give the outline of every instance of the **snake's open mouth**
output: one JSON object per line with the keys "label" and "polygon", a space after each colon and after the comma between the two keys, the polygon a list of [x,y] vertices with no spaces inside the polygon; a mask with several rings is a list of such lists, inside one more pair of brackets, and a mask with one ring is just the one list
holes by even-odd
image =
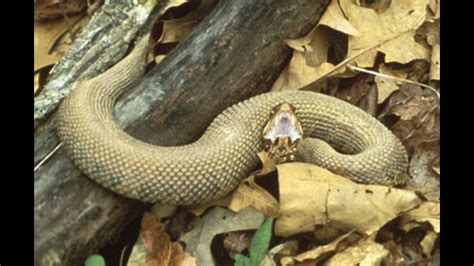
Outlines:
{"label": "snake's open mouth", "polygon": [[299,122],[295,113],[295,109],[290,103],[282,103],[275,108],[272,117],[263,130],[263,137],[266,151],[269,153],[272,158],[277,160],[278,163],[282,163],[288,161],[293,161],[295,152],[298,144],[301,140],[303,136],[303,131],[300,122]]}

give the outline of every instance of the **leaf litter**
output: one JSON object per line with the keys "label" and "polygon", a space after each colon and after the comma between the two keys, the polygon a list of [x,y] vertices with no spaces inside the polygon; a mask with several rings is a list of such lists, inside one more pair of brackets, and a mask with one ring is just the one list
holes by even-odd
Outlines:
{"label": "leaf litter", "polygon": [[[256,249],[252,247],[254,240],[267,243],[259,251],[258,258],[263,260],[260,265],[290,265],[313,264],[334,265],[349,264],[372,265],[422,262],[431,263],[436,260],[439,253],[439,173],[439,93],[440,67],[439,20],[440,9],[438,0],[407,0],[373,1],[369,4],[345,0],[333,0],[316,26],[306,36],[285,42],[293,51],[293,56],[271,90],[298,89],[311,89],[319,91],[330,85],[332,95],[361,107],[388,125],[402,141],[409,152],[410,160],[409,173],[411,178],[407,187],[399,188],[358,184],[321,168],[300,163],[273,165],[260,153],[264,168],[253,173],[229,196],[204,205],[191,207],[186,210],[199,220],[190,227],[183,226],[178,229],[172,219],[177,214],[165,208],[171,220],[160,221],[158,217],[148,213],[143,216],[141,235],[134,248],[129,265],[221,265],[212,248],[216,239],[229,258],[243,257],[249,264]],[[187,36],[203,17],[207,15],[217,1],[203,0],[197,5],[188,5],[185,12],[178,11],[186,1],[180,1],[176,10],[171,10],[158,20],[152,32],[154,43],[154,62],[159,63],[173,47]],[[73,38],[64,39],[64,33],[70,29],[63,23],[55,30],[46,30],[41,42],[35,39],[35,83],[40,84],[39,71],[55,63]],[[265,238],[258,234],[265,217],[274,217],[274,226],[267,227]],[[176,236],[172,237],[166,232],[177,231]]]}
{"label": "leaf litter", "polygon": [[262,223],[264,219],[264,215],[251,208],[246,208],[241,210],[237,213],[218,207],[216,207],[211,210],[201,219],[195,224],[194,229],[184,234],[180,239],[185,242],[187,251],[196,258],[197,265],[215,265],[211,251],[211,242],[216,235],[233,231],[254,230],[258,228]]}
{"label": "leaf litter", "polygon": [[133,249],[127,265],[134,266],[134,265],[161,266],[174,265],[187,266],[196,265],[195,260],[192,256],[185,252],[183,246],[177,242],[172,242],[169,235],[164,231],[160,222],[160,218],[150,213],[145,213],[142,218],[141,230],[139,238]]}
{"label": "leaf litter", "polygon": [[[285,41],[293,50],[293,57],[274,84],[271,90],[300,89],[312,89],[325,92],[358,106],[381,120],[402,140],[409,153],[410,161],[408,172],[410,176],[409,184],[401,188],[359,184],[317,166],[299,163],[274,164],[265,153],[259,153],[263,168],[250,174],[231,195],[199,206],[193,206],[188,209],[200,219],[179,239],[186,243],[186,251],[196,258],[197,265],[217,265],[234,260],[235,265],[251,265],[252,240],[261,238],[255,231],[261,224],[264,217],[275,217],[274,227],[269,231],[272,237],[259,265],[343,265],[352,264],[369,265],[415,263],[431,263],[436,260],[439,249],[439,36],[439,3],[435,1],[394,1],[388,6],[385,1],[376,1],[368,7],[344,0],[332,2],[315,28],[299,39]],[[171,32],[167,36],[162,34],[161,40],[180,40],[179,34]],[[166,26],[185,24],[184,18]],[[332,85],[325,89],[320,84]]]}

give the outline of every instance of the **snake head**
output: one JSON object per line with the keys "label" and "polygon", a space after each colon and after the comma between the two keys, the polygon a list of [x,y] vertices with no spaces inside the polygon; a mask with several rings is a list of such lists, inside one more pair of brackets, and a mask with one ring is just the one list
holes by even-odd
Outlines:
{"label": "snake head", "polygon": [[276,159],[280,163],[293,160],[296,149],[303,136],[303,131],[300,122],[299,122],[295,113],[295,109],[290,103],[282,103],[275,108],[269,121],[263,131],[263,137],[265,146],[265,150],[269,153],[271,157]]}

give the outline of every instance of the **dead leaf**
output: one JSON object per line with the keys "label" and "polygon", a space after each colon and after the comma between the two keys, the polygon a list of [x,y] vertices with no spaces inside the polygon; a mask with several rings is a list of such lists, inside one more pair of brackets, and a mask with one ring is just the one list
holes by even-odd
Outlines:
{"label": "dead leaf", "polygon": [[305,60],[305,64],[311,67],[317,67],[323,63],[328,62],[328,51],[330,46],[329,39],[327,33],[327,29],[323,27],[315,27],[312,31],[305,36],[301,38],[292,40],[285,40],[286,44],[292,48],[296,51],[303,53]]}
{"label": "dead leaf", "polygon": [[439,235],[436,233],[432,231],[428,231],[424,238],[423,239],[420,243],[421,246],[423,250],[423,252],[427,258],[431,258],[432,257],[432,253]]}
{"label": "dead leaf", "polygon": [[268,217],[278,217],[280,213],[278,201],[266,190],[257,184],[254,180],[261,178],[263,179],[272,177],[265,176],[275,169],[275,162],[271,160],[265,152],[260,152],[258,155],[263,164],[262,169],[251,173],[249,177],[242,182],[232,195],[228,208],[229,209],[235,212],[247,207],[250,206],[264,214]]}
{"label": "dead leaf", "polygon": [[334,174],[325,169],[313,165],[301,163],[289,163],[276,166],[278,170],[280,191],[280,209],[282,214],[278,219],[275,226],[275,234],[286,237],[297,233],[314,231],[317,226],[326,225],[345,231],[355,230],[362,233],[370,235],[386,223],[396,217],[402,212],[409,210],[419,205],[421,201],[414,192],[382,186],[370,185],[359,185],[343,177]]}
{"label": "dead leaf", "polygon": [[369,75],[362,74],[348,80],[348,86],[340,85],[335,96],[338,98],[353,104],[356,105],[361,101],[361,99],[365,97],[369,91],[374,79],[373,76]]}
{"label": "dead leaf", "polygon": [[200,220],[196,223],[193,230],[184,234],[180,239],[186,243],[186,248],[189,253],[196,258],[197,265],[214,265],[214,261],[210,249],[212,240],[216,235],[234,231],[251,230],[256,229],[261,225],[264,219],[264,215],[251,208],[246,208],[236,213],[224,209],[219,207],[216,207],[210,211]]}
{"label": "dead leaf", "polygon": [[76,15],[69,17],[68,21],[64,20],[55,20],[51,21],[35,22],[34,27],[34,70],[35,72],[44,67],[54,64],[62,57],[62,53],[52,53],[52,49],[55,44],[62,35],[70,29],[70,25],[78,21],[81,17]]}
{"label": "dead leaf", "polygon": [[434,168],[438,165],[439,167],[440,151],[439,141],[435,142],[427,143],[420,143],[415,149],[410,159],[409,172],[411,178],[408,183],[406,188],[412,190],[420,192],[429,200],[439,202],[440,194],[440,182],[439,173],[436,173]]}
{"label": "dead leaf", "polygon": [[435,232],[438,233],[440,232],[440,203],[434,202],[423,202],[419,207],[408,212],[401,217],[401,223],[404,224],[414,221],[420,223],[427,222],[431,224]]}
{"label": "dead leaf", "polygon": [[304,263],[307,264],[316,265],[322,260],[323,260],[337,252],[338,252],[344,249],[348,246],[352,244],[361,237],[353,232],[348,232],[329,243],[329,244],[318,246],[310,250],[304,252],[300,254],[293,256],[286,256],[281,259],[281,265],[292,265],[296,262]]}
{"label": "dead leaf", "polygon": [[389,256],[389,251],[382,245],[378,243],[374,242],[370,240],[363,240],[344,250],[335,254],[324,263],[325,266],[350,265],[384,265],[384,260]]}
{"label": "dead leaf", "polygon": [[440,46],[441,45],[437,44],[433,46],[431,58],[430,78],[430,80],[440,80]]}
{"label": "dead leaf", "polygon": [[[192,10],[181,18],[175,19],[161,20],[163,26],[162,33],[157,42],[159,44],[171,43],[183,41],[185,37],[189,35],[196,25],[206,16],[210,13],[217,3],[217,0],[205,0],[200,3],[198,7]],[[175,1],[179,3],[172,5],[174,6],[181,5],[184,1]]]}
{"label": "dead leaf", "polygon": [[39,71],[34,73],[34,95],[37,95],[37,93],[40,87],[40,73]]}
{"label": "dead leaf", "polygon": [[333,29],[348,34],[346,35],[357,36],[360,34],[357,30],[347,19],[339,6],[338,1],[332,1],[324,13],[319,22],[320,25],[325,25]]}
{"label": "dead leaf", "polygon": [[425,39],[427,44],[432,47],[440,44],[440,22],[439,20],[435,20],[431,22],[424,22],[422,26],[417,30],[417,34],[418,34],[420,39]]}
{"label": "dead leaf", "polygon": [[414,148],[423,142],[433,142],[439,139],[439,113],[437,96],[431,92],[423,90],[419,86],[411,84],[403,84],[398,91],[393,94],[388,103],[385,109],[380,116],[385,116],[391,114],[397,115],[400,119],[391,129],[404,143],[409,153],[413,152]]}
{"label": "dead leaf", "polygon": [[158,19],[151,31],[151,37],[155,57],[151,56],[147,58],[149,63],[153,61],[158,65],[176,45],[187,37],[201,20],[210,13],[217,3],[217,0],[201,0],[199,6],[190,11],[186,6],[182,6],[183,4],[188,2],[188,0],[172,0],[162,9],[167,10],[173,7],[178,8],[184,8],[179,12],[187,12],[185,15],[179,18],[171,19]]}
{"label": "dead leaf", "polygon": [[401,35],[392,41],[386,43],[381,45],[378,49],[381,52],[385,54],[385,63],[391,63],[393,62],[405,64],[417,59],[430,60],[430,52],[428,48],[421,43],[415,41],[415,31],[411,31]]}
{"label": "dead leaf", "polygon": [[348,58],[360,51],[391,38],[394,36],[398,37],[355,59],[357,66],[362,67],[372,67],[378,50],[386,55],[385,62],[395,62],[406,63],[416,59],[428,59],[428,51],[420,44],[415,42],[414,37],[414,31],[425,21],[428,0],[417,0],[413,1],[399,0],[393,0],[387,10],[379,13],[375,10],[357,5],[351,0],[341,0],[339,2],[342,10],[350,23],[360,34],[356,36],[349,36],[349,45]]}
{"label": "dead leaf", "polygon": [[433,166],[433,170],[439,175],[440,175],[440,167],[438,166],[439,167]]}
{"label": "dead leaf", "polygon": [[[305,53],[295,50],[288,66],[287,70],[282,72],[282,73],[272,87],[272,90],[298,89],[307,85],[311,83],[315,80],[319,78],[330,70],[334,68],[333,64],[326,62],[322,63],[317,67],[311,67],[306,64]],[[333,73],[332,75],[336,75],[345,71],[342,67],[340,70]]]}
{"label": "dead leaf", "polygon": [[166,56],[167,55],[162,55],[158,54],[160,55],[155,56],[153,60],[152,56],[149,61],[148,59],[148,63],[150,63],[154,60],[156,64],[159,64]]}
{"label": "dead leaf", "polygon": [[[378,93],[378,98],[377,103],[379,104],[385,101],[394,91],[398,90],[400,83],[393,79],[381,77],[382,76],[375,76],[374,80],[377,85]],[[382,62],[379,66],[378,72],[382,74],[398,78],[407,79],[407,70],[404,69],[400,70],[395,70],[391,67],[383,63]]]}
{"label": "dead leaf", "polygon": [[199,22],[198,17],[198,12],[191,12],[182,18],[171,20],[163,20],[163,33],[158,41],[160,43],[166,43],[179,42],[183,40],[193,29]]}
{"label": "dead leaf", "polygon": [[256,209],[268,216],[278,217],[280,212],[279,213],[278,203],[274,197],[267,191],[255,183],[255,176],[251,176],[240,184],[236,191],[232,194],[232,199],[227,209],[234,211],[238,211],[249,206],[251,206]]}
{"label": "dead leaf", "polygon": [[129,261],[127,265],[131,266],[140,265],[159,266],[178,265],[196,265],[190,257],[184,252],[183,248],[179,243],[171,241],[169,236],[163,229],[160,222],[160,219],[156,216],[150,213],[144,213],[142,221],[140,236],[132,251]]}
{"label": "dead leaf", "polygon": [[392,131],[402,140],[408,152],[411,156],[409,171],[411,178],[408,183],[407,189],[419,191],[430,200],[439,201],[439,176],[433,169],[433,167],[439,166],[439,138],[440,134],[439,115],[439,104],[437,96],[428,90],[423,90],[418,86],[409,84],[405,84],[389,98],[387,106],[381,115],[382,117],[388,114],[394,114],[400,117],[399,121],[391,127]]}
{"label": "dead leaf", "polygon": [[35,22],[40,20],[53,19],[63,17],[70,14],[82,12],[86,8],[87,2],[83,0],[79,0],[55,1],[56,0],[50,1],[45,1],[35,1],[34,10]]}

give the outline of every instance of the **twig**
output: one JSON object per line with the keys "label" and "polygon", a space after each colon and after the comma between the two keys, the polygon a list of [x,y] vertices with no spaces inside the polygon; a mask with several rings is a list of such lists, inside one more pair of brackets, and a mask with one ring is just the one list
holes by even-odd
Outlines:
{"label": "twig", "polygon": [[434,88],[428,85],[414,81],[406,79],[400,78],[394,76],[388,75],[358,67],[351,65],[346,65],[352,70],[361,72],[369,74],[376,76],[379,76],[384,78],[391,79],[407,83],[418,85],[422,87],[427,88],[433,91],[436,95],[439,101],[440,97],[440,93]]}
{"label": "twig", "polygon": [[42,165],[62,146],[62,143],[59,143],[56,147],[41,160],[34,168],[34,172],[36,172],[38,168]]}
{"label": "twig", "polygon": [[122,250],[120,258],[119,266],[120,264],[120,266],[125,265],[123,259],[124,259],[124,255],[126,250],[128,247],[128,245],[126,245]]}

